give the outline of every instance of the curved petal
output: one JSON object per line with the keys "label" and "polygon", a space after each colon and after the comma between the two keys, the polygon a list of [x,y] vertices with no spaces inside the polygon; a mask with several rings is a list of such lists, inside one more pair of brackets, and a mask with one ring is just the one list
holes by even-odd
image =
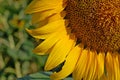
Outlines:
{"label": "curved petal", "polygon": [[39,28],[33,29],[34,30],[25,29],[29,32],[28,33],[34,37],[34,36],[38,36],[42,34],[45,34],[55,32],[57,30],[63,29],[64,28],[65,30],[65,22],[62,18],[61,20],[55,21],[48,24]]}
{"label": "curved petal", "polygon": [[[37,46],[34,50],[34,52],[41,55],[44,55],[46,51],[47,52],[52,46],[54,46],[56,42],[58,42],[60,39],[63,38],[63,36],[67,35],[67,32],[66,31],[62,31],[60,35],[60,32],[56,32],[49,36],[47,39],[42,42],[42,43],[40,43],[40,45]],[[42,54],[41,54],[42,53]],[[43,53],[44,53],[44,54]]]}
{"label": "curved petal", "polygon": [[98,69],[97,76],[98,74],[98,78],[99,80],[104,73],[104,63],[105,53],[99,53],[97,56],[98,66],[97,71]]}
{"label": "curved petal", "polygon": [[111,53],[108,52],[106,58],[106,64],[107,76],[108,80],[115,80],[114,72],[113,68],[114,69],[113,63],[113,59]]}
{"label": "curved petal", "polygon": [[86,69],[87,63],[88,53],[89,55],[88,50],[87,51],[86,49],[82,51],[79,59],[77,64],[73,73],[73,76],[75,80],[81,80],[84,76],[85,71]]}
{"label": "curved petal", "polygon": [[75,45],[75,41],[71,39],[70,39],[68,35],[64,36],[63,37],[59,42],[56,43],[56,44],[53,48],[48,58],[45,66],[45,70],[52,70],[50,69],[54,68],[64,61],[66,56],[67,56],[72,47]]}
{"label": "curved petal", "polygon": [[51,79],[53,80],[57,80],[62,79],[66,77],[72,73],[74,69],[76,64],[79,57],[81,48],[78,46],[77,46],[73,48],[68,55],[65,61],[64,66],[63,66],[61,71],[56,73],[54,73],[51,75]]}
{"label": "curved petal", "polygon": [[114,58],[113,59],[114,71],[115,79],[113,80],[120,80],[120,73],[119,69],[120,71],[119,64],[118,57],[117,53],[114,57],[113,55]]}
{"label": "curved petal", "polygon": [[92,52],[93,56],[90,67],[87,77],[87,80],[94,80],[95,73],[97,69],[97,61],[96,56],[97,58],[96,54],[97,56],[96,52]]}
{"label": "curved petal", "polygon": [[56,14],[56,12],[54,10],[50,10],[50,11],[41,12],[33,13],[32,16],[32,23],[34,24],[46,19],[53,16],[56,16],[59,20],[60,19],[62,18],[60,13],[57,13],[57,17]]}
{"label": "curved petal", "polygon": [[62,11],[64,9],[63,6],[63,0],[33,0],[29,5],[26,10],[25,12],[29,14],[31,14],[37,12],[45,11],[50,10],[54,10],[59,11],[57,10]]}
{"label": "curved petal", "polygon": [[44,34],[36,36],[31,36],[34,37],[36,39],[43,39],[43,40],[48,38],[54,34],[57,32],[55,32],[53,33]]}
{"label": "curved petal", "polygon": [[93,60],[94,56],[94,55],[90,50],[88,56],[87,60],[87,64],[85,74],[84,79],[86,80],[90,80],[88,78],[88,74]]}

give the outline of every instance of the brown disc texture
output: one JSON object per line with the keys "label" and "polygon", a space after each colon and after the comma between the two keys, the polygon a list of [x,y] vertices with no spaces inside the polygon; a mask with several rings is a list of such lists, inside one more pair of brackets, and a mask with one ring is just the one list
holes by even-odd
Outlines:
{"label": "brown disc texture", "polygon": [[94,50],[100,52],[115,52],[120,50],[120,1],[118,0],[84,0],[68,0],[67,3],[67,5],[65,9],[66,13],[67,13],[65,19],[68,19],[69,23],[68,27],[70,27],[72,32],[76,37],[77,38],[77,42],[81,42],[83,44],[88,48],[92,50]]}

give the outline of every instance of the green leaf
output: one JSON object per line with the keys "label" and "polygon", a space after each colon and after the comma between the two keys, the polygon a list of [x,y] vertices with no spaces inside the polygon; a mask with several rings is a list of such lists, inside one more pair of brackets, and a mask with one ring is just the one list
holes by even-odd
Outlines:
{"label": "green leaf", "polygon": [[50,72],[39,72],[37,73],[31,74],[22,78],[16,79],[19,80],[50,80],[49,75],[52,73]]}
{"label": "green leaf", "polygon": [[41,78],[45,79],[48,78],[49,80],[49,74],[50,76],[51,72],[41,72],[39,73],[31,74],[30,77],[35,78]]}
{"label": "green leaf", "polygon": [[63,80],[74,80],[70,77],[66,78]]}
{"label": "green leaf", "polygon": [[[50,74],[52,74],[52,72],[39,72],[37,73],[31,74],[27,76],[17,79],[18,80],[50,80],[50,76],[49,78]],[[66,78],[63,80],[74,80],[70,77]]]}

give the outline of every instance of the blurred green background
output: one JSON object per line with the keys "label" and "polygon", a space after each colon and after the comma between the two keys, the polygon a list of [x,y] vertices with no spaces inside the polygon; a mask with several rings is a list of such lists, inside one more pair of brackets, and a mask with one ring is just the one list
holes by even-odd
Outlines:
{"label": "blurred green background", "polygon": [[31,16],[29,15],[25,15],[24,11],[27,6],[31,1],[32,0],[0,0],[0,80],[16,80],[16,78],[19,78],[29,74],[34,73],[39,71],[43,71],[43,67],[46,59],[46,56],[39,56],[33,53],[32,52],[32,51],[34,48],[35,41],[34,40],[25,30],[25,28],[29,28],[34,27],[31,24]]}

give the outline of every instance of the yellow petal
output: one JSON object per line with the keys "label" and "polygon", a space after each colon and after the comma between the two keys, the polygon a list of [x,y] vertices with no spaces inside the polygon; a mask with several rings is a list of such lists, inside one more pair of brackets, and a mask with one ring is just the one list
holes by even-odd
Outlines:
{"label": "yellow petal", "polygon": [[87,64],[85,74],[84,79],[86,80],[90,80],[86,78],[88,78],[88,74],[93,60],[94,56],[94,54],[90,51],[89,51],[87,60]]}
{"label": "yellow petal", "polygon": [[55,32],[57,30],[65,28],[65,22],[62,18],[61,20],[58,20],[50,23],[42,27],[31,30],[28,30],[27,28],[28,33],[32,35],[33,36],[38,36],[42,34],[45,34]]}
{"label": "yellow petal", "polygon": [[[120,54],[118,54],[118,61],[119,61],[119,75],[120,75]],[[119,77],[120,77],[120,76]]]}
{"label": "yellow petal", "polygon": [[66,14],[64,12],[63,14],[59,13],[61,14],[56,14],[48,18],[48,23],[52,22],[63,19],[66,20],[64,18]]}
{"label": "yellow petal", "polygon": [[93,56],[94,55],[92,59],[90,68],[88,73],[87,80],[94,80],[94,78],[97,66],[97,60],[96,62],[97,58],[96,60],[97,55],[96,57],[96,52],[92,52]]}
{"label": "yellow petal", "polygon": [[90,79],[94,80],[97,79],[98,75],[98,62],[97,58],[97,54],[96,52],[95,64],[95,65],[92,78]]}
{"label": "yellow petal", "polygon": [[74,44],[75,46],[75,41],[71,39],[70,39],[68,35],[64,36],[66,37],[62,36],[64,37],[58,42],[56,44],[52,50],[52,51],[49,56],[46,63],[45,68],[45,70],[50,70],[55,67],[57,66],[65,60],[65,58],[73,46]]}
{"label": "yellow petal", "polygon": [[70,53],[68,55],[65,62],[64,66],[63,66],[61,71],[57,73],[53,73],[51,76],[51,80],[57,80],[62,79],[66,77],[72,73],[74,69],[80,54],[80,50],[81,50],[79,46],[76,46],[76,47],[72,49]]}
{"label": "yellow petal", "polygon": [[102,77],[97,80],[108,80],[105,74],[104,74],[101,76]]}
{"label": "yellow petal", "polygon": [[[57,20],[62,19],[64,18],[60,16],[62,15],[59,13],[59,14],[54,11],[55,10],[51,10],[49,11],[41,12],[33,13],[32,16],[32,24],[33,24],[37,23],[46,19],[46,20],[51,17],[55,16],[57,19]],[[55,19],[55,18],[54,17],[54,19]]]}
{"label": "yellow petal", "polygon": [[113,80],[120,80],[120,73],[119,69],[120,71],[119,66],[118,55],[116,54],[113,59],[114,71],[115,79]]}
{"label": "yellow petal", "polygon": [[113,71],[114,68],[113,63],[113,59],[111,54],[113,54],[108,52],[106,58],[106,64],[107,76],[108,80],[115,80],[114,76],[115,78],[114,73],[114,69]]}
{"label": "yellow petal", "polygon": [[[60,35],[60,32],[57,32],[51,35],[45,40],[41,43],[39,43],[41,44],[37,46],[34,50],[35,53],[42,55],[46,54],[45,53],[46,52],[53,46],[56,45],[54,44],[60,40],[60,38],[64,38],[62,37],[68,34],[67,33],[66,31],[62,31]],[[45,54],[41,54],[42,53],[44,53]]]}
{"label": "yellow petal", "polygon": [[105,55],[104,54],[106,53],[100,53],[97,55],[98,67],[97,69],[98,71],[97,75],[98,73],[98,79],[100,79],[100,78],[104,73],[104,59]]}
{"label": "yellow petal", "polygon": [[52,33],[44,34],[37,36],[31,36],[37,39],[46,39],[56,33],[56,32]]}
{"label": "yellow petal", "polygon": [[31,14],[37,12],[45,11],[50,10],[57,10],[55,11],[60,10],[62,11],[64,9],[63,6],[63,0],[33,0],[29,5],[26,10],[25,12],[29,14]]}
{"label": "yellow petal", "polygon": [[88,52],[88,50],[83,50],[81,53],[80,57],[77,64],[73,73],[73,76],[75,80],[81,80],[84,76],[86,74],[84,74],[86,70],[87,60],[88,56],[87,58]]}

